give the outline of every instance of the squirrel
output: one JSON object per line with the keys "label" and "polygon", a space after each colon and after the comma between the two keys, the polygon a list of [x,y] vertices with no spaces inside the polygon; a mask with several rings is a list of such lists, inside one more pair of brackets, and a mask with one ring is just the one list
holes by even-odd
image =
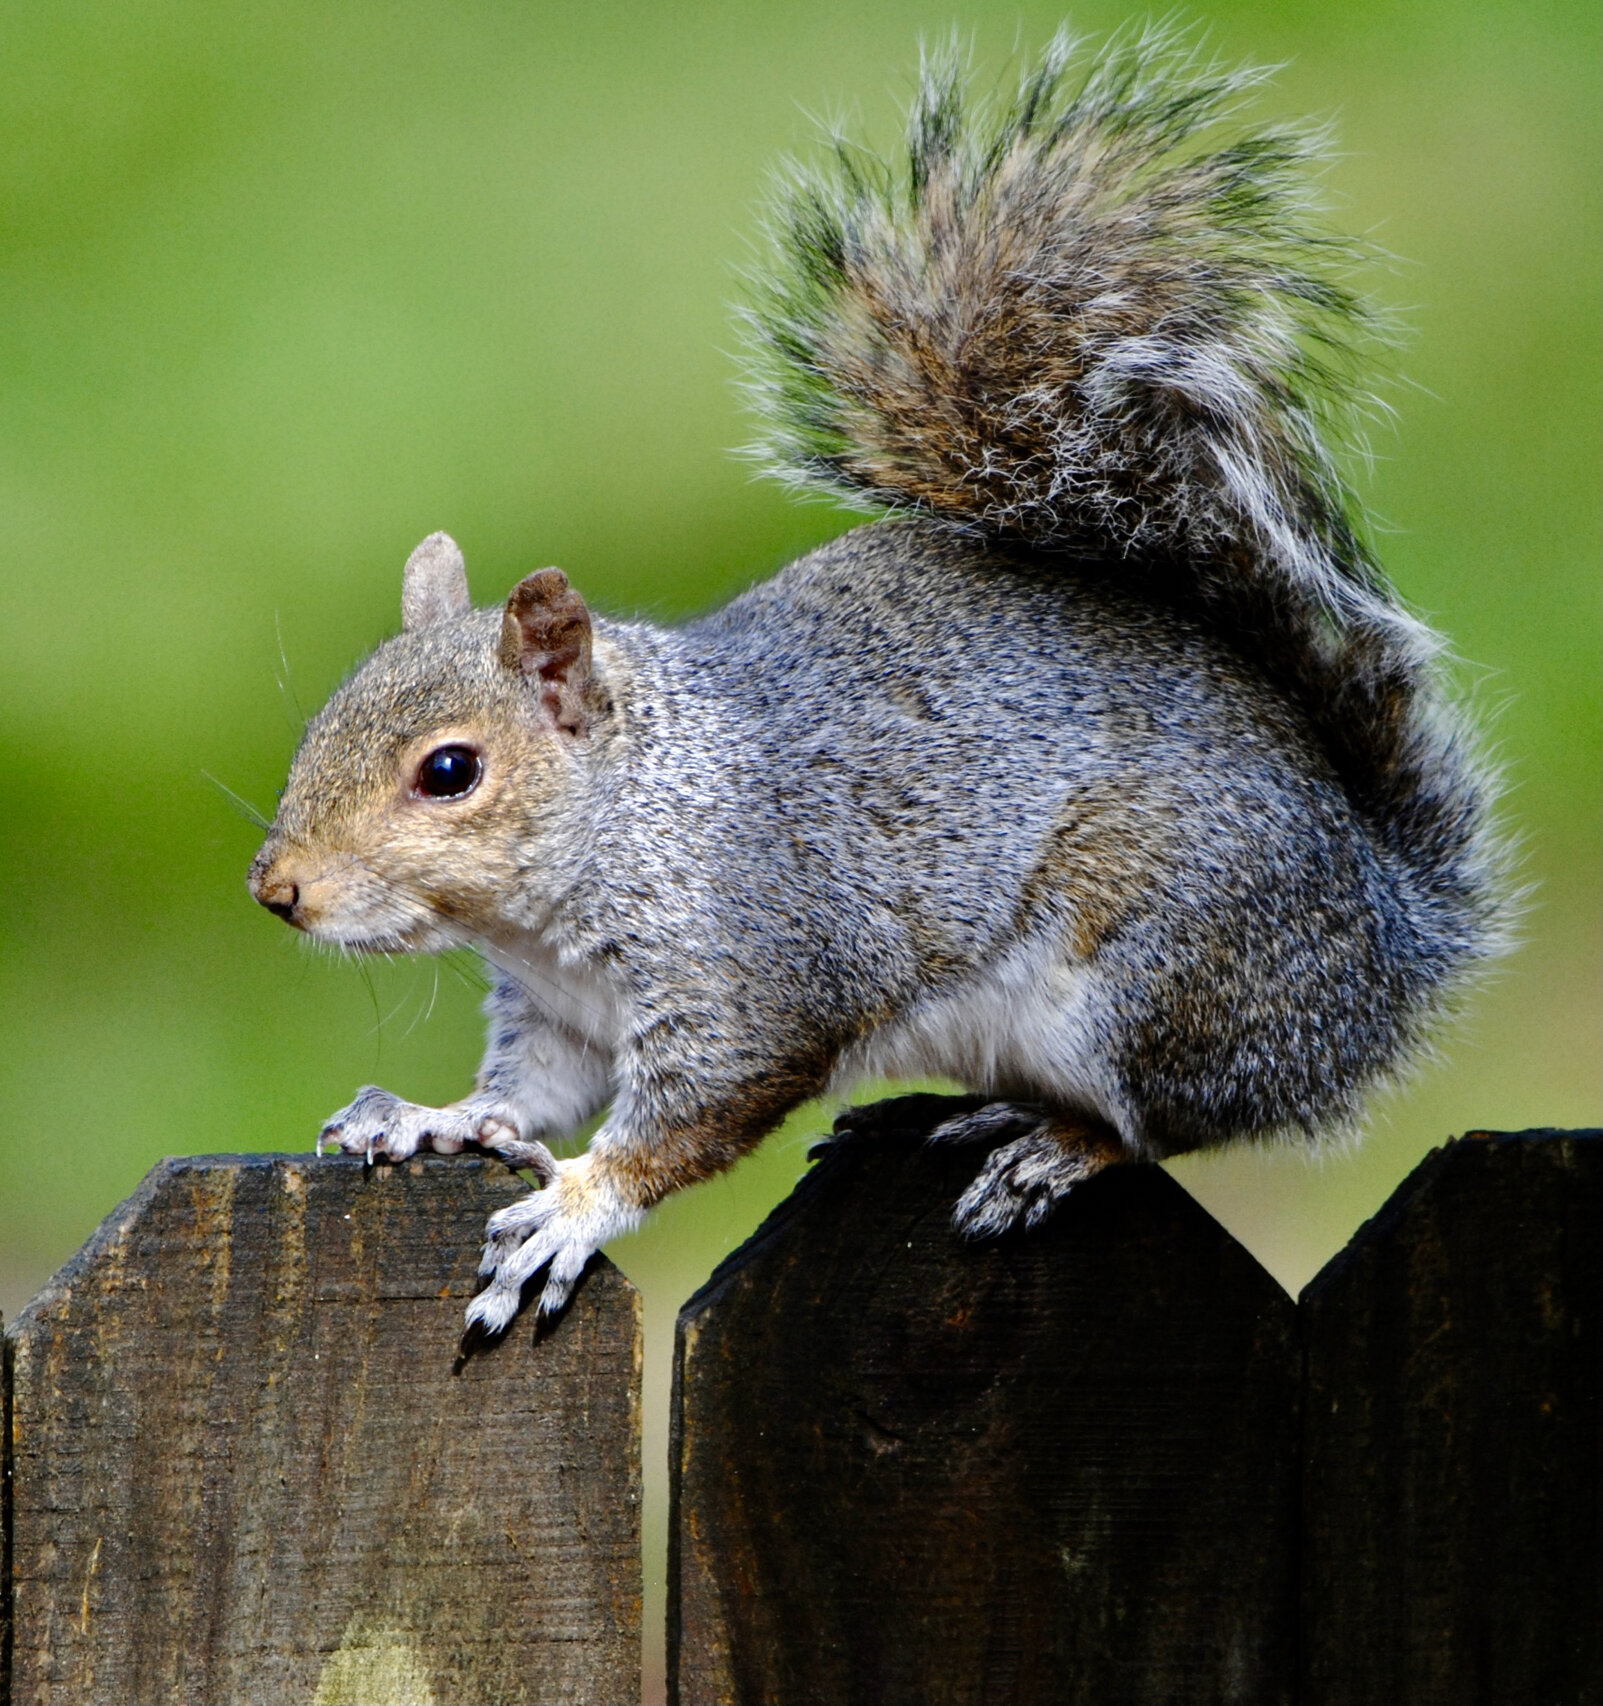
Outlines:
{"label": "squirrel", "polygon": [[[978,1097],[933,1136],[984,1151],[954,1220],[970,1236],[1033,1225],[1098,1169],[1261,1136],[1319,1136],[1351,1125],[1366,1090],[1402,1071],[1470,975],[1501,947],[1506,909],[1491,773],[1442,684],[1439,638],[1404,607],[1372,557],[1326,438],[1360,399],[1353,372],[1375,317],[1344,280],[1356,251],[1308,211],[1318,139],[1273,129],[1219,133],[1260,73],[1216,67],[1161,32],[1118,40],[1087,64],[1062,32],[1007,98],[974,103],[955,53],[925,59],[900,168],[843,143],[784,181],[770,223],[775,259],[745,311],[769,471],[874,514],[703,618],[672,628],[599,616],[555,567],[528,574],[499,608],[473,609],[460,550],[444,533],[425,538],[404,567],[401,631],[355,671],[306,729],[249,884],[257,902],[318,941],[381,954],[477,946],[493,969],[487,1051],[472,1095],[439,1109],[365,1087],[318,1138],[370,1159],[484,1149],[542,1181],[491,1219],[469,1332],[500,1333],[543,1274],[540,1314],[559,1313],[590,1256],[670,1193],[728,1167],[801,1102],[869,1078],[947,1077]],[[584,1154],[558,1161],[545,1146],[609,1108]]]}

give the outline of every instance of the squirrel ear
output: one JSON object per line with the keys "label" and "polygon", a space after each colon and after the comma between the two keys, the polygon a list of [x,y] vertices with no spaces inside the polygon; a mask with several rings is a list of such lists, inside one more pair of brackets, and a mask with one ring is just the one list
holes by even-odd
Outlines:
{"label": "squirrel ear", "polygon": [[583,600],[560,569],[551,566],[528,575],[510,592],[503,619],[500,653],[502,663],[540,686],[542,703],[558,728],[573,735],[583,734],[588,727],[587,696],[591,665],[591,619]]}
{"label": "squirrel ear", "polygon": [[414,631],[467,615],[471,605],[463,555],[456,543],[445,533],[437,532],[424,539],[408,557],[403,576],[402,619],[404,631]]}

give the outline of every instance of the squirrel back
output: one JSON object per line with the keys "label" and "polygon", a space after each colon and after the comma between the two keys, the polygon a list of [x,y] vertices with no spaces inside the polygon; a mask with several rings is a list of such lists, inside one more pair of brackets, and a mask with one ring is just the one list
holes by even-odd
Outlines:
{"label": "squirrel back", "polygon": [[1057,561],[1067,576],[1088,569],[1212,626],[1301,709],[1354,809],[1405,873],[1429,924],[1420,941],[1419,1014],[1502,945],[1502,857],[1490,823],[1493,779],[1441,688],[1440,639],[1404,608],[1363,542],[1324,434],[1361,405],[1352,378],[1375,317],[1342,279],[1356,250],[1315,223],[1307,191],[1318,138],[1276,129],[1212,140],[1209,129],[1262,74],[1219,69],[1162,29],[1116,44],[1076,83],[1074,40],[1061,32],[1010,102],[970,111],[955,51],[925,63],[902,174],[841,141],[822,170],[792,169],[769,223],[774,254],[745,317],[754,360],[750,392],[765,425],[756,453],[781,480]]}

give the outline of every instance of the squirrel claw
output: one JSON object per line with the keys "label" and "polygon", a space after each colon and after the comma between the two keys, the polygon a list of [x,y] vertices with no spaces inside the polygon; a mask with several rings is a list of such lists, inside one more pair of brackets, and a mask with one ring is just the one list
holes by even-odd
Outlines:
{"label": "squirrel claw", "polygon": [[604,1242],[640,1223],[642,1212],[620,1200],[605,1179],[598,1179],[593,1156],[551,1163],[550,1175],[541,1189],[511,1203],[491,1216],[479,1271],[485,1283],[465,1312],[468,1326],[494,1336],[504,1332],[521,1309],[526,1288],[543,1272],[545,1282],[535,1305],[536,1326],[552,1320],[565,1309],[588,1262]]}
{"label": "squirrel claw", "polygon": [[543,1144],[522,1140],[512,1117],[497,1108],[469,1102],[441,1109],[411,1103],[376,1086],[367,1086],[323,1127],[316,1142],[319,1155],[329,1146],[346,1153],[361,1155],[369,1166],[378,1161],[402,1162],[420,1151],[452,1156],[471,1146],[498,1154],[513,1167],[529,1167],[546,1180],[554,1175],[555,1161]]}

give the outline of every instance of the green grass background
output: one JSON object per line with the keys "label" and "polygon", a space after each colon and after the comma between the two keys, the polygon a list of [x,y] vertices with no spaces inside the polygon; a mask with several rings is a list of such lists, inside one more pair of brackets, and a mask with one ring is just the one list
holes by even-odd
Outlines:
{"label": "green grass background", "polygon": [[[464,544],[478,599],[495,600],[527,569],[559,562],[599,607],[672,618],[707,607],[849,523],[753,481],[727,451],[742,442],[728,310],[767,166],[809,138],[809,115],[845,115],[881,141],[892,135],[920,35],[965,29],[987,76],[1060,22],[1057,5],[859,0],[809,4],[242,4],[36,0],[0,13],[0,695],[5,735],[0,854],[5,1123],[0,1138],[0,1306],[14,1310],[164,1153],[308,1146],[320,1121],[370,1078],[426,1102],[463,1092],[480,1046],[473,981],[425,962],[361,969],[320,956],[248,901],[241,879],[257,837],[205,777],[270,809],[302,717],[396,621],[400,563],[422,534],[444,526]],[[1381,552],[1407,595],[1451,634],[1504,757],[1532,900],[1522,948],[1414,1085],[1376,1110],[1363,1145],[1326,1159],[1251,1152],[1183,1163],[1181,1176],[1290,1287],[1304,1282],[1428,1147],[1463,1129],[1599,1120],[1598,18],[1590,3],[1239,3],[1191,13],[1226,57],[1286,62],[1261,111],[1335,116],[1345,152],[1328,179],[1338,218],[1404,258],[1373,286],[1413,327],[1364,496],[1382,522]],[[665,1394],[672,1317],[679,1301],[790,1186],[824,1114],[809,1110],[732,1174],[676,1199],[613,1253],[647,1295],[651,1569],[660,1582]],[[1126,16],[1099,0],[1074,16],[1096,33]]]}

